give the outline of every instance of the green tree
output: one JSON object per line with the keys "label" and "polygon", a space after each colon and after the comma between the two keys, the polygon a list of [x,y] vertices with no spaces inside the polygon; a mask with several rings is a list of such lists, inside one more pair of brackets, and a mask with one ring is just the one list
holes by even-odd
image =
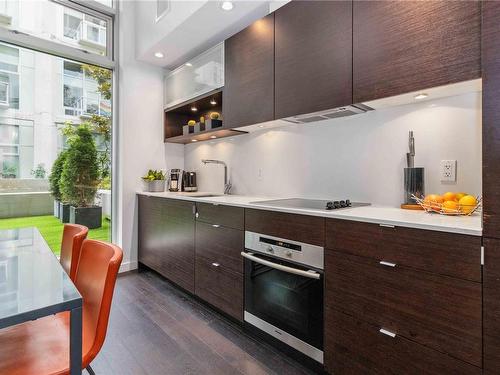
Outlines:
{"label": "green tree", "polygon": [[93,205],[100,178],[98,159],[98,155],[92,133],[89,127],[85,125],[81,125],[76,130],[76,135],[71,138],[66,158],[61,176],[60,185],[63,200],[68,202],[72,205],[78,207],[87,207]]}
{"label": "green tree", "polygon": [[[92,131],[101,136],[103,141],[104,150],[99,151],[99,167],[102,180],[110,178],[111,156],[111,118],[108,116],[93,114],[89,121],[92,127]],[[98,90],[103,98],[110,101],[112,97],[112,71],[108,69],[86,64],[82,64],[82,68],[86,75],[91,77],[98,83]]]}
{"label": "green tree", "polygon": [[60,187],[60,180],[63,169],[65,158],[66,160],[66,151],[62,151],[58,156],[53,164],[50,176],[49,177],[49,181],[51,193],[55,200],[61,201],[62,197]]}

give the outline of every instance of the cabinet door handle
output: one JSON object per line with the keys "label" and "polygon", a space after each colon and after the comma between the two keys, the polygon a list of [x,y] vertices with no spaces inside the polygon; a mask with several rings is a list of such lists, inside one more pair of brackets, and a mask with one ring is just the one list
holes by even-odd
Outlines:
{"label": "cabinet door handle", "polygon": [[198,218],[199,218],[199,214],[200,213],[196,212],[195,217]]}
{"label": "cabinet door handle", "polygon": [[379,264],[390,267],[396,267],[396,263],[393,263],[385,261],[379,261]]}
{"label": "cabinet door handle", "polygon": [[215,262],[211,264],[213,265],[211,266],[218,267],[220,266],[220,264]]}
{"label": "cabinet door handle", "polygon": [[221,227],[220,226],[219,224],[212,224],[212,227],[217,228]]}
{"label": "cabinet door handle", "polygon": [[386,224],[379,224],[380,227],[382,227],[394,229],[395,227],[394,225]]}
{"label": "cabinet door handle", "polygon": [[386,330],[382,328],[379,331],[379,332],[392,338],[395,338],[396,336],[396,334],[390,331]]}

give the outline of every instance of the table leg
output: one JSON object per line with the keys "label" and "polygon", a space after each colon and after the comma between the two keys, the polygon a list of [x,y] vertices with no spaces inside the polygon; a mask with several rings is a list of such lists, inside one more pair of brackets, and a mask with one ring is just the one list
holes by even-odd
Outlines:
{"label": "table leg", "polygon": [[78,307],[70,311],[70,375],[81,375],[82,371],[82,307]]}

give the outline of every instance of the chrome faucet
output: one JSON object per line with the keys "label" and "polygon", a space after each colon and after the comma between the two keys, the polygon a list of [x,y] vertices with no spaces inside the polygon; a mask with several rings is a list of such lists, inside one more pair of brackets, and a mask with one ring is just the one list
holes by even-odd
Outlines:
{"label": "chrome faucet", "polygon": [[224,166],[224,194],[230,194],[230,191],[232,187],[232,185],[230,181],[228,181],[227,170],[228,169],[226,163],[223,161],[211,159],[202,159],[203,164],[211,164],[209,163],[215,164],[219,164]]}

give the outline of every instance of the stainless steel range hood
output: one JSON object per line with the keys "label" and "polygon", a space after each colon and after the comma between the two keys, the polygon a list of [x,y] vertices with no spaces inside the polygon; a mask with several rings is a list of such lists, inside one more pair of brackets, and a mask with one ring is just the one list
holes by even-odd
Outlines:
{"label": "stainless steel range hood", "polygon": [[332,109],[301,115],[284,118],[281,120],[285,121],[298,124],[315,122],[323,120],[331,119],[350,116],[361,114],[374,109],[364,104],[357,104],[355,105],[350,105]]}

